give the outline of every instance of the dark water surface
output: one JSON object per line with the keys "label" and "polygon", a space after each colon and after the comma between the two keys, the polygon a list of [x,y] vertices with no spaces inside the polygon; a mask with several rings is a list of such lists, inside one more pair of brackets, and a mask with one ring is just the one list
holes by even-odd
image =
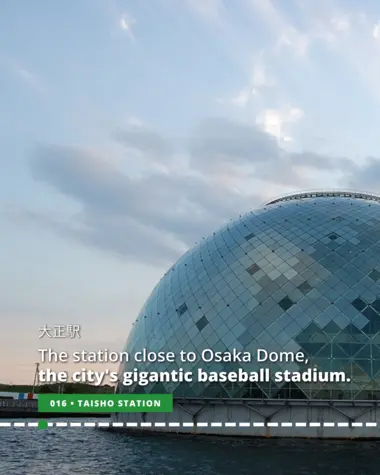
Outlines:
{"label": "dark water surface", "polygon": [[76,474],[97,475],[191,475],[195,474],[210,475],[329,475],[341,474],[350,475],[380,475],[380,442],[323,441],[303,440],[257,440],[208,437],[195,437],[163,435],[132,435],[110,432],[93,428],[63,428],[59,427],[42,430],[35,428],[0,428],[0,475],[72,475]]}

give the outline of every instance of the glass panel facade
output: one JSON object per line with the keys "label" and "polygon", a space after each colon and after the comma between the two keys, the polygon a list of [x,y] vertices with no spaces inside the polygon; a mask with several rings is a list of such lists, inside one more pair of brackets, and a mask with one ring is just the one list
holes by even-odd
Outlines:
{"label": "glass panel facade", "polygon": [[[316,193],[290,197],[273,202],[230,223],[189,251],[170,268],[153,291],[134,323],[125,348],[132,353],[147,348],[152,351],[201,351],[209,347],[216,351],[251,351],[262,348],[272,351],[303,351],[309,358],[308,366],[325,371],[345,371],[352,380],[348,383],[278,383],[236,384],[162,383],[158,385],[123,387],[118,390],[138,392],[173,392],[176,397],[223,397],[333,399],[380,399],[380,204],[376,198],[368,195]],[[185,370],[234,371],[240,367],[247,371],[257,371],[260,363],[203,363],[198,362],[181,364]],[[131,362],[123,365],[119,371],[131,371],[136,367],[141,371],[162,371],[178,369],[177,364],[138,364]],[[272,371],[291,368],[273,364]],[[296,364],[291,371],[306,369]]]}

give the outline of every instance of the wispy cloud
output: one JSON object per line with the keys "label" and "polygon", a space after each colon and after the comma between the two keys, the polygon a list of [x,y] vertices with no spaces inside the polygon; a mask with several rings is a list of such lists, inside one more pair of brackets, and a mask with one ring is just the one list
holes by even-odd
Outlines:
{"label": "wispy cloud", "polygon": [[47,86],[37,74],[33,72],[19,61],[5,54],[0,54],[0,67],[10,72],[19,79],[30,88],[40,95],[45,95],[47,91]]}
{"label": "wispy cloud", "polygon": [[131,15],[127,13],[123,13],[120,17],[119,21],[119,25],[122,30],[127,34],[130,39],[130,40],[135,41],[136,39],[133,30],[134,24],[135,26],[136,21]]}
{"label": "wispy cloud", "polygon": [[229,104],[243,108],[246,108],[256,96],[267,89],[275,87],[276,83],[275,79],[268,73],[268,69],[264,59],[264,55],[261,51],[254,60],[251,72],[251,76],[247,85],[242,87],[239,91],[228,98],[219,98],[218,102],[222,104]]}
{"label": "wispy cloud", "polygon": [[379,34],[379,25],[374,18],[372,18],[359,10],[338,7],[334,2],[322,2],[317,11],[304,7],[302,11],[309,23],[310,27],[311,35],[314,41],[318,41],[330,47],[334,53],[350,67],[362,82],[371,92],[376,100],[380,100],[380,64],[378,60],[379,50],[378,46]]}
{"label": "wispy cloud", "polygon": [[100,1],[98,5],[102,12],[107,17],[107,21],[112,25],[112,31],[122,33],[132,42],[136,42],[136,37],[134,29],[137,21],[131,13],[121,8],[116,0],[108,0],[106,1]]}
{"label": "wispy cloud", "polygon": [[273,36],[274,40],[274,49],[280,52],[285,48],[292,52],[297,56],[304,58],[307,54],[310,41],[309,33],[300,31],[282,12],[271,0],[248,0],[248,5],[253,11],[254,15],[259,17],[269,30]]}
{"label": "wispy cloud", "polygon": [[[252,54],[257,57],[254,67],[247,66],[248,74],[242,77],[242,86],[232,93],[228,91],[221,99],[217,99],[220,104],[234,107],[233,113],[250,120],[255,120],[269,133],[284,141],[292,141],[296,136],[297,127],[301,124],[300,117],[294,118],[288,110],[303,110],[307,117],[303,124],[311,134],[315,119],[311,110],[307,110],[305,103],[312,103],[311,99],[300,101],[298,92],[293,86],[298,83],[303,89],[307,86],[301,77],[306,74],[315,76],[319,73],[319,64],[323,56],[333,64],[336,58],[337,69],[333,73],[334,82],[340,66],[352,70],[350,80],[364,86],[366,95],[372,95],[374,100],[380,101],[380,62],[378,61],[380,49],[380,23],[377,18],[362,12],[361,6],[339,5],[333,1],[291,1],[292,9],[288,10],[286,2],[279,0],[246,0],[244,4],[247,12],[246,23],[259,28],[264,39],[259,43],[260,51],[253,41],[243,35],[236,34],[242,49],[251,44]],[[294,67],[294,76],[289,80],[289,69]],[[287,104],[292,104],[291,109],[283,106]],[[231,22],[230,27],[236,27]]]}
{"label": "wispy cloud", "polygon": [[376,40],[380,40],[380,22],[378,22],[374,25],[372,33],[374,39]]}

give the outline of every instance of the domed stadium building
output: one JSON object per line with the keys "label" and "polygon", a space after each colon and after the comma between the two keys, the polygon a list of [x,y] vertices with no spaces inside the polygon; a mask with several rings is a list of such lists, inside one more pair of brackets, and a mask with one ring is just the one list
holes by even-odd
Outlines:
{"label": "domed stadium building", "polygon": [[366,194],[339,192],[317,192],[293,195],[275,200],[224,226],[185,254],[168,271],[154,289],[134,323],[125,348],[131,354],[146,348],[154,352],[195,352],[199,355],[205,348],[218,352],[248,352],[254,356],[259,348],[271,352],[304,353],[308,362],[257,362],[255,358],[248,362],[205,362],[141,363],[131,361],[123,364],[119,371],[170,371],[180,369],[196,373],[199,368],[207,372],[258,372],[260,368],[269,368],[272,375],[279,371],[303,372],[312,369],[327,373],[342,372],[348,377],[347,381],[307,382],[279,382],[272,378],[264,382],[162,382],[145,385],[118,386],[117,392],[131,393],[174,394],[174,412],[165,414],[117,414],[113,419],[150,430],[260,436],[351,437],[377,437],[380,433],[376,420],[380,391],[380,198]]}

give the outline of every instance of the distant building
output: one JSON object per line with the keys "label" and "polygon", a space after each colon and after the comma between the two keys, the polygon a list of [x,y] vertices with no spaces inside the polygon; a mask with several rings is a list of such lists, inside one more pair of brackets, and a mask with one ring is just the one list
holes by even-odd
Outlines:
{"label": "distant building", "polygon": [[2,391],[4,392],[0,392],[0,399],[12,399],[23,400],[38,399],[38,395],[33,393],[24,393],[10,392]]}

